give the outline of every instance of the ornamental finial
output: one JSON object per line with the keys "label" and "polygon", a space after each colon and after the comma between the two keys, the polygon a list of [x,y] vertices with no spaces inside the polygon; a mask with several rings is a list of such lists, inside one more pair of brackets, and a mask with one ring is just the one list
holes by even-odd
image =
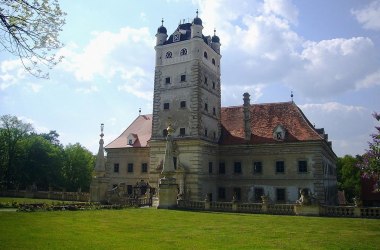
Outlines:
{"label": "ornamental finial", "polygon": [[102,139],[104,135],[103,130],[104,132],[104,125],[105,124],[101,123],[101,134],[100,135]]}
{"label": "ornamental finial", "polygon": [[196,17],[198,17],[198,8],[196,12]]}
{"label": "ornamental finial", "polygon": [[161,21],[162,25],[163,26],[164,21],[163,17]]}

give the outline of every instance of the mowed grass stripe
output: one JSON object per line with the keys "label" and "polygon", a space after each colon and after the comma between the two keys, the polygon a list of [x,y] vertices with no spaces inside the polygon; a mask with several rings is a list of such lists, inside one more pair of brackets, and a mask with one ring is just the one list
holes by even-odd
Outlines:
{"label": "mowed grass stripe", "polygon": [[146,249],[310,249],[380,249],[380,220],[366,219],[280,216],[248,214],[195,212],[168,210],[158,210],[150,207],[149,209],[101,210],[22,213],[10,212],[0,212],[0,249]]}

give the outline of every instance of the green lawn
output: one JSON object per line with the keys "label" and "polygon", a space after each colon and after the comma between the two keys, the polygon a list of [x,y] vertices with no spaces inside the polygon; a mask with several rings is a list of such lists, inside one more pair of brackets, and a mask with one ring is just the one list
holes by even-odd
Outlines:
{"label": "green lawn", "polygon": [[380,220],[370,219],[323,218],[313,217],[278,216],[247,214],[192,212],[169,210],[159,210],[151,208],[148,209],[102,210],[21,213],[17,212],[0,212],[0,249],[263,249],[380,249]]}

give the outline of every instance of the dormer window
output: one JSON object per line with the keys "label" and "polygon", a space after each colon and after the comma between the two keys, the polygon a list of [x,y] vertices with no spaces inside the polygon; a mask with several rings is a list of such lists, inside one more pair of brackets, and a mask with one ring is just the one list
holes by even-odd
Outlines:
{"label": "dormer window", "polygon": [[184,48],[182,50],[181,48],[180,55],[180,56],[187,55],[187,50],[188,49]]}
{"label": "dormer window", "polygon": [[173,35],[173,42],[177,42],[180,41],[180,33],[177,33]]}
{"label": "dormer window", "polygon": [[275,140],[282,141],[285,139],[286,132],[284,127],[282,125],[278,125],[273,131],[273,137]]}
{"label": "dormer window", "polygon": [[127,138],[127,141],[128,145],[132,146],[134,144],[138,137],[137,134],[130,133]]}

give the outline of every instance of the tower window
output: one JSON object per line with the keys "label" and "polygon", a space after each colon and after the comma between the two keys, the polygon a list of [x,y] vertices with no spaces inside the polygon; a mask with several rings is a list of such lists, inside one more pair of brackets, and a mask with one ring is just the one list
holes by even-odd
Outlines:
{"label": "tower window", "polygon": [[167,129],[164,129],[163,131],[163,135],[165,138],[168,134],[168,133]]}
{"label": "tower window", "polygon": [[166,52],[166,58],[172,58],[172,53],[173,52],[170,51]]}
{"label": "tower window", "polygon": [[164,103],[164,110],[169,110],[169,103]]}
{"label": "tower window", "polygon": [[237,174],[241,174],[242,172],[241,162],[234,162],[234,173]]}
{"label": "tower window", "polygon": [[208,57],[207,52],[204,52],[204,56],[207,60]]}
{"label": "tower window", "polygon": [[216,85],[215,82],[212,82],[212,87],[214,90]]}
{"label": "tower window", "polygon": [[180,104],[180,108],[186,108],[186,101],[181,101]]}
{"label": "tower window", "polygon": [[204,110],[207,111],[208,111],[208,104],[206,102],[204,105]]}
{"label": "tower window", "polygon": [[208,78],[206,76],[204,79],[204,84],[207,85],[208,85]]}
{"label": "tower window", "polygon": [[216,132],[213,132],[213,139],[216,139]]}
{"label": "tower window", "polygon": [[171,81],[170,77],[166,77],[165,80],[165,84],[170,84],[171,82]]}
{"label": "tower window", "polygon": [[204,131],[204,134],[207,138],[208,134],[208,130],[206,128]]}
{"label": "tower window", "polygon": [[119,163],[115,163],[114,166],[114,173],[119,173]]}
{"label": "tower window", "polygon": [[215,65],[215,59],[213,57],[212,62],[212,64]]}
{"label": "tower window", "polygon": [[133,173],[133,163],[128,163],[128,168],[127,169],[128,173]]}
{"label": "tower window", "polygon": [[208,169],[209,174],[212,174],[213,172],[213,163],[211,162],[209,162]]}
{"label": "tower window", "polygon": [[298,172],[301,173],[306,173],[307,171],[307,161],[299,161],[298,164]]}
{"label": "tower window", "polygon": [[147,173],[148,171],[148,164],[146,163],[142,163],[141,168],[142,166],[141,172],[143,173]]}
{"label": "tower window", "polygon": [[186,132],[185,128],[180,128],[180,136],[184,136]]}
{"label": "tower window", "polygon": [[213,107],[213,115],[216,115],[216,109],[217,108]]}
{"label": "tower window", "polygon": [[187,55],[187,50],[188,49],[184,48],[182,50],[181,48],[180,55],[180,56]]}
{"label": "tower window", "polygon": [[225,174],[225,163],[224,162],[220,162],[219,165],[219,174]]}
{"label": "tower window", "polygon": [[185,82],[186,80],[186,75],[181,75],[181,82]]}
{"label": "tower window", "polygon": [[277,161],[276,164],[276,173],[284,173],[285,171],[284,161]]}

